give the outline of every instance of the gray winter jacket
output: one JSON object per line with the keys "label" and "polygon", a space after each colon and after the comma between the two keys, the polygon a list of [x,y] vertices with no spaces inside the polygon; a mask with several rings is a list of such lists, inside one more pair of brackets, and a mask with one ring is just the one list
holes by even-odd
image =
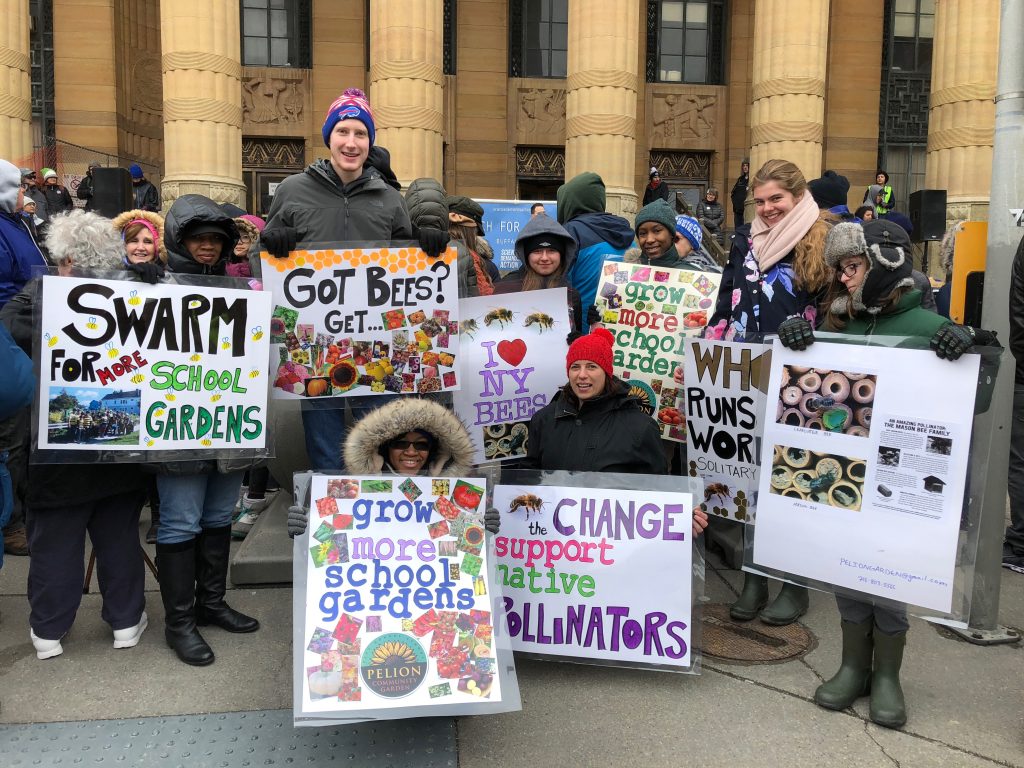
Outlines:
{"label": "gray winter jacket", "polygon": [[288,177],[278,185],[268,217],[267,230],[288,226],[296,229],[298,242],[307,246],[319,243],[391,241],[412,239],[413,235],[410,219],[401,195],[383,180],[376,169],[365,167],[362,176],[348,184],[343,184],[328,160],[322,159],[311,164],[302,172]]}
{"label": "gray winter jacket", "polygon": [[[449,227],[447,195],[442,185],[434,179],[421,178],[413,181],[406,192],[405,199],[412,224],[418,229],[436,229],[447,232]],[[458,282],[458,294],[460,298],[479,296],[477,275],[469,249],[460,241],[451,240],[448,244],[457,248]]]}

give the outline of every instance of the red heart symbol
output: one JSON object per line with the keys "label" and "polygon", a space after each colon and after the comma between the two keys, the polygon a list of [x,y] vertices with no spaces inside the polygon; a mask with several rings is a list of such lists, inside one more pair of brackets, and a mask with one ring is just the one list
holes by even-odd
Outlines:
{"label": "red heart symbol", "polygon": [[518,366],[525,356],[527,351],[527,344],[521,339],[515,339],[513,340],[504,340],[498,343],[497,350],[499,356],[513,367]]}

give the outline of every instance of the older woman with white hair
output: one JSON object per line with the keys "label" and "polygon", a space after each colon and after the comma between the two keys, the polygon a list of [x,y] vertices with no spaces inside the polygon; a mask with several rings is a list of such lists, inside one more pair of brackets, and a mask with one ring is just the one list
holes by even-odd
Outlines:
{"label": "older woman with white hair", "polygon": [[[85,537],[88,532],[96,557],[98,582],[103,601],[101,615],[113,631],[113,648],[135,647],[147,625],[144,591],[144,561],[137,528],[145,496],[145,477],[137,464],[108,463],[80,464],[39,464],[31,466],[27,504],[32,511],[26,525],[31,558],[28,579],[30,637],[39,660],[63,654],[62,642],[73,625],[81,599],[84,576]],[[117,271],[123,269],[124,245],[109,220],[92,213],[77,211],[51,218],[45,244],[61,275],[72,275],[90,271]],[[31,354],[33,305],[39,295],[39,279],[32,281],[5,306],[2,317],[19,346]]]}

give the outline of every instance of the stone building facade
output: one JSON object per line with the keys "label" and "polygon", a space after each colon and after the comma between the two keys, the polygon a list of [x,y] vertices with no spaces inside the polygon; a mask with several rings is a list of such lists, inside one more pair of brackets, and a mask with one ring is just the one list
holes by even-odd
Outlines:
{"label": "stone building facade", "polygon": [[0,0],[0,156],[19,159],[33,151],[33,65],[38,63],[30,37],[52,33],[52,124],[56,140],[158,167],[165,206],[178,195],[195,191],[260,212],[267,208],[276,183],[326,152],[319,133],[325,109],[344,87],[359,86],[369,93],[378,125],[378,143],[388,147],[400,181],[426,175],[441,178],[450,191],[485,198],[551,199],[559,183],[586,169],[600,172],[608,187],[610,211],[633,213],[652,165],[692,202],[709,186],[718,187],[724,203],[744,157],[754,168],[771,157],[791,158],[811,179],[830,167],[851,179],[850,208],[857,206],[880,161],[899,168],[893,179],[902,202],[912,187],[946,188],[951,218],[985,218],[990,177],[999,14],[999,0],[757,0],[30,0]]}

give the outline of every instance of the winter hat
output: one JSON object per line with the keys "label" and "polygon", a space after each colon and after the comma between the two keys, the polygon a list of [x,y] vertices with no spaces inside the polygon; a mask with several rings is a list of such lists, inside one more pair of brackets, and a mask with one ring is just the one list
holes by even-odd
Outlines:
{"label": "winter hat", "polygon": [[654,177],[655,175],[660,176],[660,173],[656,167],[652,166],[649,171],[649,179]]}
{"label": "winter hat", "polygon": [[57,178],[57,172],[50,168],[43,168],[42,171],[43,179],[44,181],[50,178]]}
{"label": "winter hat", "polygon": [[638,230],[641,224],[649,222],[656,222],[663,225],[670,231],[674,231],[676,226],[676,214],[671,205],[663,199],[657,199],[640,209],[635,218],[634,227],[634,231]]}
{"label": "winter hat", "polygon": [[359,88],[347,88],[331,105],[327,112],[322,129],[322,136],[326,146],[330,147],[330,136],[333,129],[338,122],[345,119],[356,119],[364,123],[367,129],[370,145],[374,145],[375,135],[375,123],[366,94]]}
{"label": "winter hat", "polygon": [[690,243],[693,249],[699,251],[701,248],[703,234],[700,224],[695,218],[683,215],[678,215],[675,220],[675,228],[676,232],[686,238]]}
{"label": "winter hat", "polygon": [[808,183],[812,196],[819,208],[824,209],[847,205],[850,186],[848,179],[832,170],[828,170],[820,178],[812,180]]}
{"label": "winter hat", "polygon": [[832,271],[837,270],[840,262],[844,258],[856,255],[866,255],[867,246],[862,225],[855,222],[842,222],[832,227],[827,237],[825,245],[824,258],[827,265]]}
{"label": "winter hat", "polygon": [[460,195],[447,196],[447,201],[449,212],[471,219],[477,226],[482,233],[483,230],[482,219],[484,212],[482,207],[475,201],[468,197]]}
{"label": "winter hat", "polygon": [[37,208],[37,203],[34,199],[29,197],[25,197],[23,204],[23,210],[27,211],[31,208],[34,213]]}
{"label": "winter hat", "polygon": [[596,363],[609,377],[613,376],[613,362],[612,347],[614,338],[611,332],[603,328],[593,329],[589,334],[578,337],[569,347],[566,360],[566,372],[577,361],[584,360]]}
{"label": "winter hat", "polygon": [[909,236],[901,227],[885,220],[872,220],[861,225],[853,222],[844,222],[834,226],[826,239],[825,262],[833,269],[837,268],[842,258],[854,255],[864,255],[868,260],[868,268],[862,283],[850,296],[854,310],[877,314],[881,311],[880,301],[898,287],[914,287]]}
{"label": "winter hat", "polygon": [[913,224],[909,218],[903,214],[896,211],[889,211],[880,217],[897,225],[906,231],[907,235],[910,236],[913,234],[914,228]]}
{"label": "winter hat", "polygon": [[237,217],[233,219],[238,229],[241,236],[247,236],[251,243],[256,242],[259,238],[260,233],[256,226],[252,222],[245,218],[241,217]]}
{"label": "winter hat", "polygon": [[238,217],[239,218],[249,222],[254,226],[259,234],[261,235],[267,223],[264,220],[258,216],[250,214],[245,214]]}
{"label": "winter hat", "polygon": [[523,239],[521,244],[523,254],[528,256],[531,253],[542,248],[551,248],[556,250],[563,256],[565,252],[565,242],[560,238],[552,236],[550,233],[543,233],[528,237]]}
{"label": "winter hat", "polygon": [[33,178],[36,176],[36,172],[30,168],[26,168],[22,167],[20,170],[20,174],[22,179],[29,178]]}
{"label": "winter hat", "polygon": [[134,209],[122,213],[113,219],[112,224],[114,229],[123,242],[126,229],[133,223],[139,223],[146,227],[151,233],[157,246],[157,259],[163,263],[167,263],[167,255],[164,240],[164,219],[157,213]]}
{"label": "winter hat", "polygon": [[132,180],[140,180],[144,178],[144,173],[141,167],[138,163],[132,163],[129,168],[130,173]]}

